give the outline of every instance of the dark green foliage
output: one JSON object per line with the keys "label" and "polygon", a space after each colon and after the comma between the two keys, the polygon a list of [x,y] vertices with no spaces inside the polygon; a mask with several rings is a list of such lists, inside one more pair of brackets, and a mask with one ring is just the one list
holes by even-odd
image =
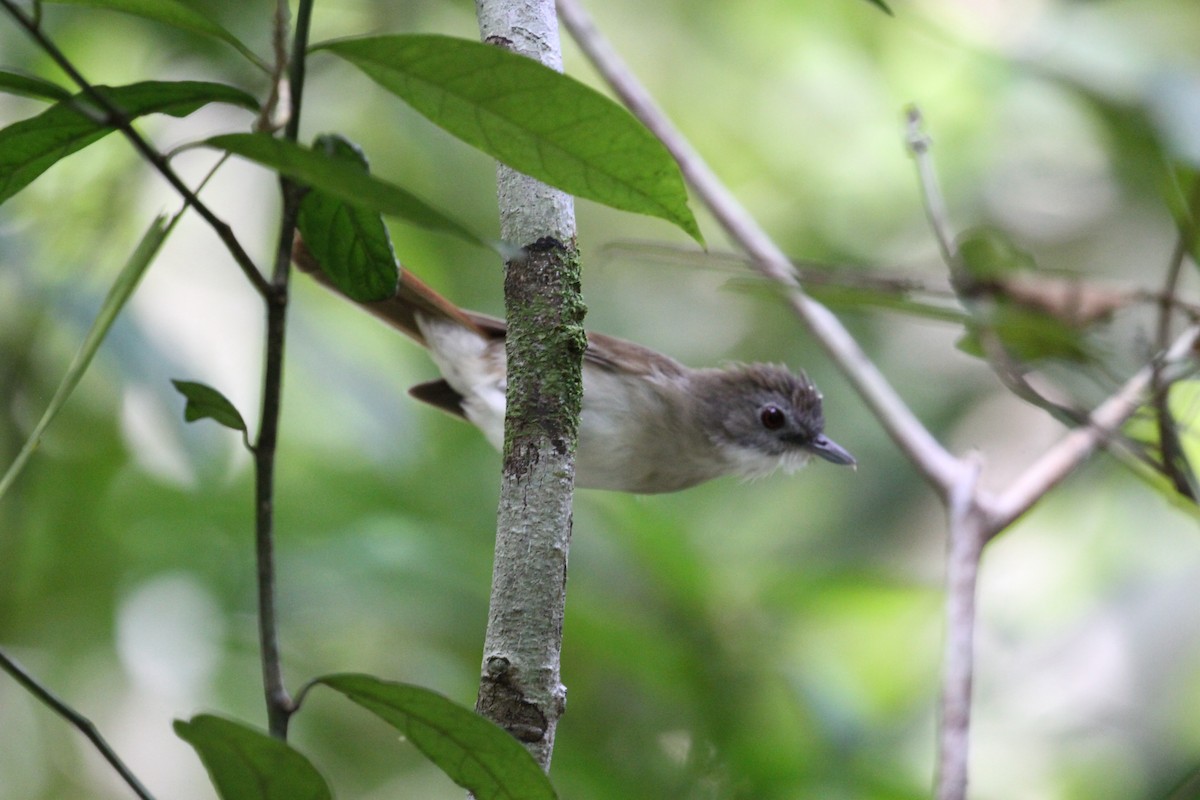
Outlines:
{"label": "dark green foliage", "polygon": [[[7,200],[64,157],[80,150],[114,131],[115,127],[107,112],[83,92],[52,106],[37,116],[15,123],[0,131],[0,203]],[[210,103],[223,102],[257,111],[257,102],[253,97],[237,88],[221,84],[189,81],[175,82],[148,81],[119,87],[94,87],[128,119],[152,113],[161,113],[179,117],[185,116]]]}
{"label": "dark green foliage", "polygon": [[208,139],[205,144],[251,160],[347,203],[397,217],[409,223],[428,229],[451,234],[475,244],[484,244],[483,239],[449,216],[426,203],[408,191],[369,175],[358,162],[349,162],[322,149],[310,149],[298,144],[263,134],[226,134]]}
{"label": "dark green foliage", "polygon": [[[397,263],[388,231],[378,212],[347,202],[321,189],[310,189],[303,199],[297,224],[305,243],[320,265],[322,270],[342,293],[357,301],[381,300],[394,295],[399,275]],[[314,150],[323,152],[330,157],[360,167],[364,173],[368,171],[368,162],[361,149],[343,137],[330,134],[318,137],[314,144]]]}
{"label": "dark green foliage", "polygon": [[223,426],[243,433],[247,433],[247,427],[242,417],[233,404],[218,391],[204,384],[173,379],[172,384],[187,400],[183,417],[189,422],[204,419],[211,419]]}
{"label": "dark green foliage", "polygon": [[195,749],[209,773],[221,800],[330,800],[332,796],[328,784],[308,759],[285,742],[237,722],[210,715],[199,715],[188,721],[178,720],[174,723],[175,732]]}

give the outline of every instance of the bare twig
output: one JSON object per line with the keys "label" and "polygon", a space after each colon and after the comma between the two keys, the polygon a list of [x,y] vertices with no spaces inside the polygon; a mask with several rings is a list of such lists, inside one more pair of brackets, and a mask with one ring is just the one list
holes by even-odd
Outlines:
{"label": "bare twig", "polygon": [[926,429],[833,314],[802,292],[789,259],[733,196],[661,110],[600,33],[577,0],[557,0],[562,21],[588,58],[633,114],[661,140],[681,166],[685,178],[732,239],[751,256],[759,272],[779,284],[786,294],[788,303],[869,406],[886,431],[940,495],[945,496],[954,483],[961,464]]}
{"label": "bare twig", "polygon": [[937,800],[964,800],[967,786],[976,609],[976,591],[979,562],[986,539],[985,521],[977,504],[977,483],[982,464],[976,456],[964,459],[966,466],[947,499],[949,534],[946,586],[946,635],[940,703],[937,772],[935,782]]}
{"label": "bare twig", "polygon": [[[262,404],[258,437],[254,450],[256,473],[256,543],[260,645],[265,697],[270,731],[276,737],[286,739],[289,718],[295,707],[284,686],[278,639],[275,597],[274,534],[274,472],[281,404],[291,254],[302,191],[291,180],[280,177],[283,205],[274,269],[266,298],[267,322]],[[301,0],[298,8],[290,66],[290,105],[284,136],[293,141],[297,140],[304,80],[304,65],[313,0]],[[286,28],[288,17],[286,0],[279,0],[275,26]],[[277,48],[277,58],[287,58],[287,52]],[[285,72],[282,64],[276,71],[281,80]],[[277,41],[287,34],[277,31]]]}
{"label": "bare twig", "polygon": [[930,153],[931,140],[923,127],[923,119],[919,108],[913,104],[906,111],[907,145],[915,161],[922,190],[921,194],[929,223],[939,246],[944,261],[950,268],[953,277],[957,271],[958,253],[949,219],[949,215]]}
{"label": "bare twig", "polygon": [[68,76],[94,104],[104,112],[103,123],[121,132],[142,157],[152,166],[215,231],[249,281],[263,298],[267,296],[269,289],[267,282],[239,241],[230,226],[218,217],[176,173],[166,158],[138,133],[126,114],[85,78],[55,44],[41,29],[38,20],[23,13],[14,0],[0,0],[0,4]]}
{"label": "bare twig", "polygon": [[141,783],[110,746],[92,722],[43,685],[19,664],[0,650],[0,667],[11,676],[24,688],[81,732],[96,748],[107,762],[113,767],[141,800],[154,800],[153,796]]}

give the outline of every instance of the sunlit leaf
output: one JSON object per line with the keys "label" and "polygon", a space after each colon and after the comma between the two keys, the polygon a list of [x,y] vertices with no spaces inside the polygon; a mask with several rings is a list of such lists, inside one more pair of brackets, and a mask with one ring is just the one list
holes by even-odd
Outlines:
{"label": "sunlit leaf", "polygon": [[176,215],[168,222],[165,217],[156,218],[145,233],[111,287],[84,341],[69,366],[45,411],[0,482],[0,498],[4,495],[20,473],[39,444],[46,430],[66,402],[84,374],[115,319],[132,294],[145,271],[152,262],[180,217]]}
{"label": "sunlit leaf", "polygon": [[591,88],[521,55],[475,41],[434,35],[402,35],[345,40],[319,45],[358,66],[363,72],[447,131],[517,170],[576,195],[617,208],[667,219],[701,242],[699,227],[687,203],[687,193],[680,170],[664,146],[626,110]]}
{"label": "sunlit leaf", "polygon": [[[56,162],[115,131],[102,110],[81,93],[52,106],[36,116],[13,124],[0,131],[0,202],[7,200],[30,183]],[[257,110],[257,100],[233,86],[204,82],[171,82],[149,81],[118,87],[95,87],[100,93],[129,119],[152,113],[183,117],[210,103],[221,102]]]}
{"label": "sunlit leaf", "polygon": [[[387,229],[379,213],[347,202],[322,190],[312,188],[303,199],[297,224],[310,251],[338,290],[356,301],[374,301],[390,297],[395,293],[399,276],[397,261]],[[313,147],[333,158],[360,167],[365,174],[368,170],[368,162],[361,150],[347,140],[337,135],[319,136]]]}
{"label": "sunlit leaf", "polygon": [[222,426],[244,433],[248,430],[245,423],[235,406],[219,391],[202,383],[178,380],[172,380],[172,384],[187,400],[184,412],[185,421],[191,422],[203,419],[212,419]]}
{"label": "sunlit leaf", "polygon": [[[1167,394],[1167,407],[1169,432],[1173,440],[1165,455],[1170,463],[1154,471],[1153,485],[1165,494],[1195,507],[1195,502],[1186,497],[1196,488],[1196,465],[1200,463],[1200,381],[1185,380],[1172,383]],[[1164,458],[1159,417],[1160,409],[1152,404],[1146,404],[1124,425],[1123,433],[1134,441],[1146,445],[1151,455],[1156,459]]]}
{"label": "sunlit leaf", "polygon": [[472,792],[478,800],[552,800],[556,794],[548,779],[532,757],[516,739],[492,722],[436,693],[420,687],[381,680],[368,675],[342,674],[324,677],[315,681],[338,691],[397,729],[456,783]]}
{"label": "sunlit leaf", "polygon": [[253,63],[265,70],[269,67],[233,34],[213,20],[211,16],[177,0],[43,0],[43,2],[111,10],[130,14],[226,42]]}
{"label": "sunlit leaf", "polygon": [[453,235],[476,244],[488,244],[464,226],[402,188],[369,175],[359,165],[335,158],[323,152],[311,150],[301,145],[264,134],[228,134],[207,139],[205,144],[237,155],[278,171],[297,181],[350,204],[388,214],[420,227]]}
{"label": "sunlit leaf", "polygon": [[9,70],[0,70],[0,91],[33,98],[57,101],[69,98],[71,93],[59,85],[35,76]]}
{"label": "sunlit leaf", "polygon": [[198,715],[189,721],[175,720],[174,727],[176,734],[194,748],[208,772],[221,800],[330,800],[332,794],[326,781],[308,759],[285,742],[242,724],[211,715]]}

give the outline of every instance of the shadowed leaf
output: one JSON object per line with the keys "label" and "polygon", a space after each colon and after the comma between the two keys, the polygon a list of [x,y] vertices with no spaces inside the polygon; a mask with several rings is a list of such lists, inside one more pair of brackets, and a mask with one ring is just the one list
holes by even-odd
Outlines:
{"label": "shadowed leaf", "polygon": [[299,182],[349,204],[394,216],[422,228],[452,234],[469,242],[489,246],[484,240],[459,223],[402,188],[373,177],[363,170],[361,166],[300,145],[264,134],[227,134],[205,140],[208,146],[224,150],[280,172]]}
{"label": "shadowed leaf", "polygon": [[[388,231],[378,212],[348,203],[322,190],[311,189],[301,203],[297,224],[307,246],[337,289],[352,299],[361,302],[386,299],[395,293],[399,277],[398,266]],[[338,135],[324,135],[315,140],[314,149],[325,153],[332,158],[360,167],[365,174],[369,171],[366,156],[352,143]]]}
{"label": "shadowed leaf", "polygon": [[176,734],[194,748],[209,774],[221,800],[330,800],[332,794],[326,781],[306,757],[282,741],[242,724],[210,715],[198,715],[189,721],[175,720],[174,727]]}
{"label": "shadowed leaf", "polygon": [[71,93],[59,85],[35,76],[9,70],[0,70],[0,91],[32,98],[56,101],[64,100],[70,97]]}
{"label": "shadowed leaf", "polygon": [[[77,94],[52,106],[36,116],[13,124],[0,131],[0,202],[7,200],[60,160],[111,133],[115,128],[102,110],[86,96]],[[149,81],[118,87],[94,87],[111,103],[118,107],[127,120],[154,112],[183,117],[210,103],[223,102],[257,111],[257,100],[241,90],[227,85],[203,82],[169,82]]]}

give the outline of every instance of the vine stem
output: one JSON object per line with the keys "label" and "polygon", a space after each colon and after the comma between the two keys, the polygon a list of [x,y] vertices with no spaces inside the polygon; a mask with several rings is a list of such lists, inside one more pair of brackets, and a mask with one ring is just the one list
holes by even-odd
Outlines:
{"label": "vine stem", "polygon": [[[283,204],[273,273],[265,299],[267,316],[262,401],[258,439],[253,450],[256,470],[255,524],[260,650],[269,731],[275,737],[286,740],[289,720],[296,707],[285,687],[278,636],[274,547],[274,503],[275,469],[281,408],[291,254],[302,189],[287,178],[280,177]],[[284,136],[293,142],[298,138],[307,46],[313,0],[301,0],[298,8],[289,67],[286,72],[289,87],[274,89],[278,96],[288,98],[289,106]],[[276,16],[277,39],[282,39],[288,23],[288,0],[278,0]],[[281,48],[277,48],[277,58],[287,56]]]}

